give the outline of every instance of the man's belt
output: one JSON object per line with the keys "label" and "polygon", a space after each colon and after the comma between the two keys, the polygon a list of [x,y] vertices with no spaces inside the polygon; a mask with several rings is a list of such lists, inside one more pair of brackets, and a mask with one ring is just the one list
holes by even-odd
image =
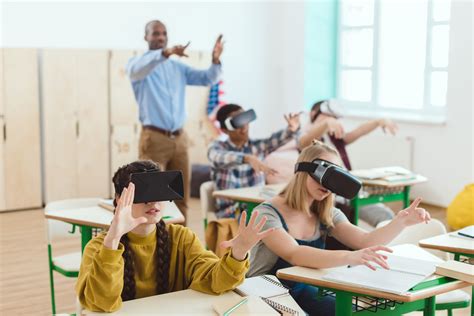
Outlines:
{"label": "man's belt", "polygon": [[144,126],[143,125],[143,129],[146,129],[160,133],[167,136],[171,138],[176,137],[182,134],[183,133],[183,129],[178,129],[174,131],[170,131],[159,128],[154,126],[148,125]]}

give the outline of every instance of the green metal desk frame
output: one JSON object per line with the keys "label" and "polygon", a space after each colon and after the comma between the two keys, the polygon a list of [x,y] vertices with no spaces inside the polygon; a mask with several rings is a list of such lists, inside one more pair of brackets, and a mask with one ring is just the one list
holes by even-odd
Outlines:
{"label": "green metal desk frame", "polygon": [[380,194],[370,195],[369,197],[363,198],[356,197],[351,201],[351,205],[354,209],[354,213],[353,222],[354,225],[358,225],[359,215],[359,211],[360,207],[372,204],[381,203],[385,203],[397,201],[402,201],[404,208],[408,207],[410,204],[409,195],[410,197],[410,186],[408,185],[404,187],[403,192],[384,194]]}
{"label": "green metal desk frame", "polygon": [[[392,307],[389,307],[385,309],[380,309],[376,311],[365,310],[359,311],[354,311],[352,301],[353,297],[368,297],[357,293],[327,288],[326,289],[336,294],[336,316],[365,316],[377,314],[382,316],[389,315],[400,315],[414,311],[423,311],[423,315],[428,316],[434,316],[436,308],[435,296],[411,302],[405,302],[396,304]],[[438,285],[445,284],[458,280],[446,277],[442,277],[434,280],[425,281],[419,284],[409,292],[413,292]]]}
{"label": "green metal desk frame", "polygon": [[[408,207],[410,204],[409,195],[410,197],[410,186],[405,186],[402,192],[385,194],[381,194],[371,195],[365,198],[361,198],[357,197],[351,200],[351,205],[354,209],[353,225],[358,225],[359,215],[359,211],[360,207],[367,205],[379,203],[385,203],[397,201],[402,201],[404,208]],[[255,207],[261,203],[238,201],[241,207],[247,210],[249,217]]]}

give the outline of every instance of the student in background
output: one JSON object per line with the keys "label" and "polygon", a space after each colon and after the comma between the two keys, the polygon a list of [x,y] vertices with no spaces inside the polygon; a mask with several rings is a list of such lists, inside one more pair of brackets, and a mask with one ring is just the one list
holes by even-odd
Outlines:
{"label": "student in background", "polygon": [[245,222],[246,215],[240,223],[238,235],[231,240],[223,242],[221,246],[231,249],[222,258],[218,258],[215,254],[204,249],[197,236],[189,229],[180,225],[165,225],[161,215],[162,202],[134,203],[134,184],[130,182],[132,173],[159,170],[159,166],[151,161],[138,161],[119,168],[113,178],[115,190],[115,214],[109,230],[92,239],[85,248],[76,287],[76,292],[83,307],[93,311],[113,312],[119,309],[123,301],[191,288],[201,292],[218,294],[233,289],[242,282],[249,266],[247,253],[260,239],[268,235],[272,230],[260,232],[265,222],[265,217],[255,224],[256,215],[253,214],[247,226]]}
{"label": "student in background", "polygon": [[187,58],[186,51],[189,44],[167,47],[168,39],[166,26],[160,21],[154,20],[146,23],[144,40],[148,43],[149,50],[142,55],[131,58],[126,67],[139,108],[139,118],[142,125],[139,147],[139,159],[149,159],[161,164],[165,169],[176,170],[182,170],[184,183],[184,199],[175,202],[187,220],[188,201],[190,194],[190,175],[188,151],[188,137],[183,129],[185,121],[185,91],[186,85],[209,86],[217,82],[222,71],[220,59],[223,49],[222,35],[219,36],[212,51],[212,64],[208,69],[204,70],[195,69],[169,57],[173,55]]}
{"label": "student in background", "polygon": [[[269,138],[254,140],[249,138],[249,123],[232,131],[228,130],[225,124],[226,119],[234,117],[240,113],[244,112],[241,106],[234,104],[228,104],[221,107],[216,114],[216,118],[219,122],[223,132],[228,135],[228,139],[224,141],[216,140],[209,145],[208,152],[208,158],[211,163],[211,177],[214,182],[217,190],[230,189],[255,186],[262,186],[266,183],[264,174],[273,174],[277,171],[266,166],[262,161],[264,157],[295,137],[300,126],[298,114],[290,114],[284,116],[288,124],[287,128],[274,133]],[[217,218],[234,217],[237,205],[233,201],[216,198]]]}
{"label": "student in background", "polygon": [[276,173],[266,173],[266,184],[288,183],[292,176],[294,171],[294,165],[300,152],[306,147],[311,144],[313,139],[320,139],[325,134],[340,138],[344,136],[344,129],[340,121],[334,118],[329,118],[321,122],[316,123],[310,122],[303,127],[301,132],[296,139],[290,141],[265,157],[263,161],[264,164],[273,169],[279,171]]}
{"label": "student in background", "polygon": [[[267,183],[287,183],[292,175],[293,169],[288,166],[293,166],[297,158],[296,148],[300,151],[311,143],[312,139],[316,138],[326,143],[331,144],[336,148],[346,169],[351,170],[351,164],[345,147],[378,128],[382,128],[384,132],[393,135],[398,131],[398,127],[395,123],[388,119],[378,119],[365,122],[349,132],[346,132],[340,120],[342,113],[338,110],[337,103],[332,100],[324,100],[315,103],[312,107],[310,113],[310,128],[303,132],[296,147],[291,148],[287,151],[278,151],[269,156],[265,161],[268,166],[277,170],[279,174],[267,176]],[[394,215],[392,210],[382,203],[378,203],[360,207],[359,212],[359,218],[374,227],[379,223],[383,221],[392,219]]]}
{"label": "student in background", "polygon": [[[252,250],[250,256],[250,267],[247,277],[265,274],[275,274],[277,270],[291,266],[300,266],[314,268],[327,268],[346,265],[365,265],[372,269],[377,265],[387,269],[386,257],[377,251],[392,251],[384,245],[388,243],[401,233],[405,227],[429,221],[430,217],[429,213],[417,206],[422,199],[417,198],[407,209],[401,210],[391,222],[385,226],[371,232],[367,232],[349,222],[345,215],[338,209],[334,208],[334,194],[319,184],[306,172],[299,171],[294,174],[287,186],[281,194],[258,206],[254,210],[259,210],[259,216],[266,216],[267,220],[264,229],[272,228],[276,230],[261,240]],[[335,300],[327,296],[320,300],[317,296],[318,288],[300,283],[289,283],[290,293],[301,307],[308,313],[312,315],[335,315]],[[312,162],[319,158],[334,164],[340,164],[340,157],[335,149],[319,141],[315,141],[313,145],[306,147],[299,156],[298,162]],[[356,251],[334,250],[325,250],[325,239],[329,234],[342,243]]]}

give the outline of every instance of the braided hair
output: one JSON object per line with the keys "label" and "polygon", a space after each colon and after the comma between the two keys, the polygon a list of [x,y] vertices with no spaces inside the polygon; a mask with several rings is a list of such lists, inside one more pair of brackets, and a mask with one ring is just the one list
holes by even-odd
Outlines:
{"label": "braided hair", "polygon": [[[156,288],[157,294],[168,293],[170,257],[170,239],[163,218],[157,224],[156,235],[157,243],[155,253],[157,266],[156,281]],[[115,191],[115,196],[119,197],[123,191],[130,183],[132,173],[143,172],[154,170],[160,170],[159,165],[149,160],[141,160],[122,166],[117,170],[112,179]],[[129,239],[126,233],[121,237],[120,241],[124,246],[124,251],[122,255],[124,260],[124,284],[121,295],[123,301],[135,299],[136,295],[136,291],[134,259],[134,255],[132,250],[129,245]],[[114,198],[114,207],[118,206]]]}

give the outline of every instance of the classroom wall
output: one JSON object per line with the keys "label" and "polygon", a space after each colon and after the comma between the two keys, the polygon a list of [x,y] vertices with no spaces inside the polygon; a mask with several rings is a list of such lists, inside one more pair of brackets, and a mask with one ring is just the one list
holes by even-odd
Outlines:
{"label": "classroom wall", "polygon": [[[414,138],[413,166],[415,171],[429,178],[428,183],[414,186],[412,196],[418,195],[423,197],[426,202],[446,207],[456,195],[466,184],[474,182],[474,133],[473,126],[474,120],[472,89],[473,59],[473,30],[472,26],[473,12],[473,3],[468,1],[453,0],[451,14],[450,48],[448,82],[446,124],[440,125],[413,123],[399,123],[401,136],[410,136]],[[348,126],[354,126],[362,121],[358,119],[347,119]]]}
{"label": "classroom wall", "polygon": [[[259,137],[266,135],[284,122],[281,116],[287,109],[300,110],[306,105],[304,100],[305,74],[309,79],[310,64],[305,64],[305,35],[309,23],[306,13],[307,3],[298,1],[292,2],[161,2],[154,3],[19,3],[7,2],[3,4],[2,20],[3,34],[2,46],[15,47],[126,48],[145,48],[142,38],[144,22],[154,18],[160,18],[168,25],[170,44],[185,43],[190,39],[193,50],[210,50],[219,31],[225,35],[226,47],[223,55],[225,100],[239,103],[245,107],[255,107],[259,116],[259,121],[251,126],[252,134]],[[429,183],[414,187],[413,195],[422,195],[428,203],[446,206],[467,183],[474,181],[474,168],[472,91],[472,1],[453,0],[451,24],[449,80],[447,102],[447,121],[443,126],[417,123],[400,123],[400,135],[415,138],[414,169],[429,178]],[[354,126],[362,120],[347,119],[348,126]]]}
{"label": "classroom wall", "polygon": [[259,117],[258,123],[252,125],[252,131],[257,137],[268,135],[277,122],[284,126],[283,111],[295,104],[303,106],[304,65],[303,61],[304,45],[304,2],[202,2],[198,1],[182,2],[169,2],[161,1],[150,3],[137,2],[65,3],[39,1],[32,3],[4,2],[2,16],[3,38],[2,47],[39,47],[129,49],[146,49],[143,39],[144,24],[151,19],[160,19],[167,25],[170,45],[181,44],[191,41],[190,49],[211,51],[218,34],[224,33],[225,49],[222,59],[224,70],[223,81],[224,101],[237,103],[247,108],[252,107],[256,109]]}

